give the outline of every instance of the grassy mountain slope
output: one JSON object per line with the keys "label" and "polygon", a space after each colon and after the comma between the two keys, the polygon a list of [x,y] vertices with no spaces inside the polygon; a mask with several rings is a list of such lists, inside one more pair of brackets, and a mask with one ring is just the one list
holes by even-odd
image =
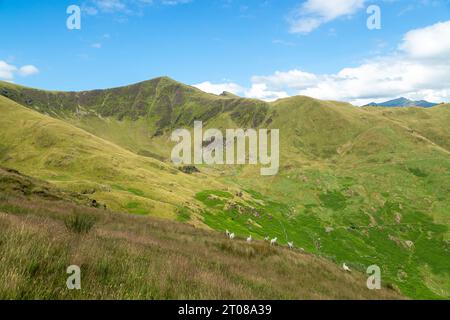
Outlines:
{"label": "grassy mountain slope", "polygon": [[177,213],[181,207],[191,200],[196,190],[208,185],[217,187],[222,187],[206,176],[192,176],[185,174],[166,164],[154,159],[137,155],[106,140],[97,137],[62,121],[43,115],[19,105],[3,97],[0,97],[0,108],[2,115],[0,121],[1,163],[71,190],[89,195],[95,194],[96,199],[116,210],[127,210],[133,213],[149,214],[177,219]]}
{"label": "grassy mountain slope", "polygon": [[[344,261],[363,273],[368,265],[377,264],[382,268],[384,280],[393,283],[407,296],[421,298],[443,298],[449,295],[450,280],[448,256],[450,235],[449,229],[450,187],[449,125],[450,109],[445,105],[429,109],[405,108],[399,109],[359,108],[343,103],[295,97],[270,103],[228,96],[213,96],[166,78],[160,78],[123,88],[75,93],[48,92],[0,83],[0,93],[31,109],[51,116],[57,120],[45,117],[46,121],[55,121],[63,127],[50,134],[56,136],[68,130],[92,134],[97,139],[111,143],[111,149],[101,151],[101,157],[86,140],[76,151],[70,146],[58,145],[54,148],[86,156],[80,162],[80,169],[86,158],[113,175],[109,176],[96,175],[96,170],[89,171],[39,166],[50,148],[45,146],[22,159],[16,155],[12,160],[10,148],[20,143],[13,138],[30,135],[31,129],[20,122],[21,117],[42,116],[22,107],[20,116],[13,113],[18,106],[9,106],[9,123],[2,122],[11,130],[1,149],[2,163],[76,191],[78,183],[104,187],[93,188],[93,196],[115,209],[185,220],[221,231],[228,229],[243,237],[251,234],[258,239],[277,236],[282,244],[293,240],[296,246],[340,264]],[[204,121],[206,127],[224,128],[245,127],[280,128],[281,162],[280,173],[273,177],[261,177],[256,166],[199,167],[202,173],[193,175],[178,174],[167,160],[173,145],[168,141],[171,130],[181,127],[191,128],[195,119]],[[123,154],[120,160],[108,166],[118,150]],[[25,138],[25,150],[35,144]],[[158,165],[161,170],[147,167],[149,163]],[[68,135],[59,140],[69,141]]]}
{"label": "grassy mountain slope", "polygon": [[[250,245],[240,240],[232,242],[220,234],[183,224],[90,208],[77,204],[78,197],[31,178],[0,168],[0,285],[0,299],[398,299],[403,297],[393,290],[384,288],[379,291],[370,291],[365,288],[366,277],[358,272],[346,273],[337,266],[324,259],[300,252],[278,247],[270,247],[267,243],[255,242]],[[74,264],[81,267],[81,290],[69,291],[66,287],[66,267]],[[32,191],[47,190],[45,194]]]}
{"label": "grassy mountain slope", "polygon": [[450,128],[449,124],[450,120],[450,104],[443,104],[430,109],[425,110],[421,108],[416,108],[394,109],[386,110],[382,108],[373,108],[374,111],[377,112],[385,117],[398,122],[404,126],[407,126],[409,130],[420,134],[437,145],[440,146],[450,152],[450,139],[447,138],[450,136]]}
{"label": "grassy mountain slope", "polygon": [[169,147],[164,148],[167,135],[174,129],[191,125],[194,120],[202,120],[206,122],[216,117],[220,117],[224,115],[239,126],[258,126],[264,117],[268,107],[266,103],[256,100],[244,99],[226,96],[217,96],[205,93],[193,87],[184,85],[166,77],[163,77],[120,88],[79,92],[54,92],[38,90],[0,82],[0,94],[20,104],[44,114],[67,121],[98,136],[114,142],[123,147],[145,156],[162,157],[167,160],[170,153]]}
{"label": "grassy mountain slope", "polygon": [[[298,97],[275,103],[279,116],[269,127],[281,128],[282,142],[282,169],[276,177],[254,179],[258,173],[255,168],[245,168],[237,178],[224,179],[238,181],[244,189],[257,191],[275,202],[272,209],[275,222],[268,220],[256,221],[261,227],[249,225],[245,218],[240,220],[240,227],[262,235],[268,230],[285,241],[292,240],[306,250],[339,262],[352,261],[355,268],[362,270],[374,262],[381,267],[386,278],[395,282],[407,295],[415,297],[447,297],[450,283],[448,254],[449,250],[450,200],[450,159],[446,150],[400,124],[385,118],[377,113],[342,104],[316,101],[308,98]],[[211,225],[230,226],[237,230],[236,221],[229,221],[225,204],[214,209],[219,217]],[[440,134],[444,136],[445,128]]]}

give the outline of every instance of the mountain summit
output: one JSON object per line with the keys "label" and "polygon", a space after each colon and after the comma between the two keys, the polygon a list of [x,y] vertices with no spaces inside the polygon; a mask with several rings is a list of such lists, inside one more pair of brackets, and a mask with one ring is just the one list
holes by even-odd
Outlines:
{"label": "mountain summit", "polygon": [[402,97],[400,98],[388,101],[381,103],[377,103],[373,102],[365,106],[366,107],[370,106],[387,107],[420,107],[429,108],[435,106],[439,104],[429,102],[424,100],[416,101],[410,100],[406,98]]}

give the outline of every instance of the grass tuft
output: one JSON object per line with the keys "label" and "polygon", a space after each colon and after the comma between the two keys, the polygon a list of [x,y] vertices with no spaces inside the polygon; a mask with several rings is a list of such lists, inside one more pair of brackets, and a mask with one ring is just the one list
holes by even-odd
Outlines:
{"label": "grass tuft", "polygon": [[96,218],[90,215],[81,213],[75,213],[65,219],[65,224],[67,228],[68,229],[73,232],[80,234],[85,234],[89,233],[91,229],[92,229],[96,222]]}

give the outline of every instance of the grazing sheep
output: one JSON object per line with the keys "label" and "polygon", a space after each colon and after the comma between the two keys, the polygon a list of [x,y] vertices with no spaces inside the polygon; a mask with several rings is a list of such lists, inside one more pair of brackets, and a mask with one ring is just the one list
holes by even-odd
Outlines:
{"label": "grazing sheep", "polygon": [[288,245],[289,249],[293,249],[294,247],[294,243],[292,242],[288,242]]}
{"label": "grazing sheep", "polygon": [[229,236],[230,240],[233,240],[235,238],[235,234],[233,233],[232,232]]}
{"label": "grazing sheep", "polygon": [[343,263],[343,267],[344,271],[349,272],[351,272],[351,269],[345,264],[347,263]]}
{"label": "grazing sheep", "polygon": [[251,243],[252,241],[252,236],[250,235],[247,239],[247,243]]}
{"label": "grazing sheep", "polygon": [[230,237],[230,233],[227,229],[226,231],[226,235],[228,239]]}
{"label": "grazing sheep", "polygon": [[270,239],[269,236],[267,236],[263,239],[267,242],[269,242]]}
{"label": "grazing sheep", "polygon": [[277,237],[275,238],[270,241],[270,245],[273,246],[271,245],[276,245],[277,239]]}

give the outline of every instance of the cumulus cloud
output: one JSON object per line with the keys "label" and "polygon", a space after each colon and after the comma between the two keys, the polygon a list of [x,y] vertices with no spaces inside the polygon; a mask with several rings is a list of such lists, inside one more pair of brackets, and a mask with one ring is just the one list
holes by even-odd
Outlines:
{"label": "cumulus cloud", "polygon": [[266,84],[271,87],[278,90],[283,88],[298,89],[303,89],[308,87],[316,83],[319,78],[314,74],[295,69],[285,72],[276,71],[273,75],[267,76],[252,76],[252,82],[256,84]]}
{"label": "cumulus cloud", "polygon": [[255,83],[248,89],[235,83],[230,82],[226,83],[211,83],[210,81],[206,81],[198,84],[194,84],[193,86],[205,92],[206,92],[218,95],[224,92],[224,91],[232,93],[236,95],[268,101],[272,101],[276,100],[280,98],[284,98],[289,96],[286,92],[282,91],[273,90],[269,90],[267,84],[263,83]]}
{"label": "cumulus cloud", "polygon": [[335,74],[318,76],[319,81],[314,85],[308,88],[298,91],[297,94],[305,95],[323,99],[351,101],[356,104],[364,104],[373,100],[378,101],[393,97],[417,95],[423,90],[441,90],[449,86],[450,74],[450,65],[444,65],[440,66],[427,64],[417,61],[409,60],[404,57],[395,56],[393,57],[383,57],[352,68],[346,68]]}
{"label": "cumulus cloud", "polygon": [[285,91],[269,90],[268,85],[264,83],[254,83],[250,88],[246,88],[235,83],[230,82],[224,83],[213,83],[209,81],[206,81],[201,83],[195,84],[193,86],[205,92],[214,94],[218,95],[226,91],[232,93],[236,95],[268,101],[272,101],[276,100],[280,98],[284,98],[289,96]]}
{"label": "cumulus cloud", "polygon": [[30,76],[38,73],[39,71],[35,66],[31,65],[25,65],[19,68],[4,61],[0,60],[0,80],[11,81],[15,80],[14,79],[15,75],[18,75],[24,77]]}
{"label": "cumulus cloud", "polygon": [[290,30],[293,33],[307,34],[316,29],[323,24],[324,24],[341,17],[350,16],[364,7],[366,0],[335,0],[331,1],[315,0],[307,0],[292,12],[289,18]]}
{"label": "cumulus cloud", "polygon": [[388,55],[377,57],[355,66],[343,68],[339,72],[331,74],[316,74],[297,69],[286,71],[278,71],[271,75],[251,77],[251,88],[240,90],[243,96],[261,99],[269,101],[293,95],[305,95],[320,99],[346,101],[359,105],[363,105],[373,101],[378,102],[402,96],[415,100],[424,99],[433,102],[450,101],[450,33],[450,21],[437,23],[421,29],[413,30],[405,34],[396,51]]}
{"label": "cumulus cloud", "polygon": [[234,83],[228,82],[230,83],[217,83],[215,84],[208,81],[197,84],[194,84],[193,86],[205,92],[206,92],[218,95],[224,92],[225,91],[238,95],[240,95],[245,92],[245,89],[239,85]]}
{"label": "cumulus cloud", "polygon": [[403,42],[399,48],[413,58],[424,59],[449,59],[450,55],[450,21],[445,22],[441,22],[425,28],[413,30],[407,33],[404,37]]}
{"label": "cumulus cloud", "polygon": [[264,83],[257,83],[252,85],[250,89],[245,91],[245,96],[249,98],[254,98],[267,101],[274,101],[278,99],[289,97],[289,95],[287,92],[280,90],[273,90],[269,89],[268,85]]}
{"label": "cumulus cloud", "polygon": [[420,29],[413,30],[405,34],[397,52],[387,56],[378,57],[355,67],[345,68],[336,74],[326,75],[317,75],[319,81],[314,85],[299,91],[297,93],[324,99],[346,100],[358,104],[363,104],[373,100],[383,100],[387,98],[402,96],[417,99],[424,99],[439,102],[448,100],[450,96],[450,44],[450,21],[439,23]]}
{"label": "cumulus cloud", "polygon": [[39,71],[35,66],[31,65],[27,65],[20,67],[18,70],[18,74],[25,77],[28,76],[33,75],[38,73]]}
{"label": "cumulus cloud", "polygon": [[14,77],[14,73],[17,72],[17,68],[16,67],[5,62],[0,60],[0,79],[9,81],[13,80]]}

